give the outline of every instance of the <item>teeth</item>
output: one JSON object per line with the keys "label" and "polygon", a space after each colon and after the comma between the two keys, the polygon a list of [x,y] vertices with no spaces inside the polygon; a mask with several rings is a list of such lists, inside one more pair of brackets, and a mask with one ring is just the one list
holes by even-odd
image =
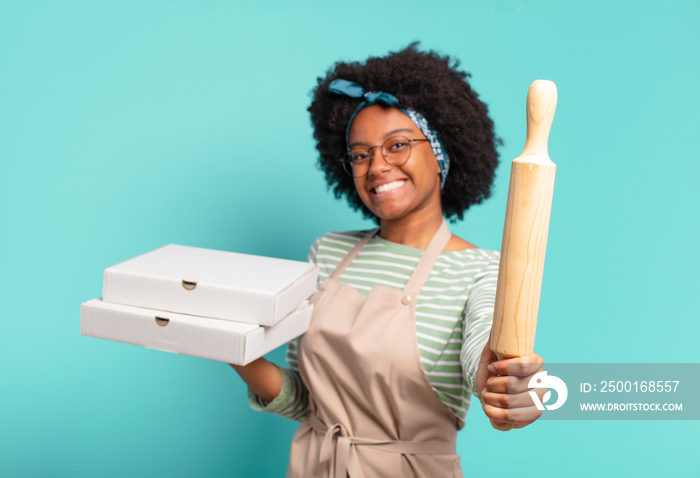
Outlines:
{"label": "teeth", "polygon": [[392,182],[381,185],[375,188],[375,192],[379,194],[380,193],[382,193],[399,188],[403,185],[405,181],[401,180],[397,180]]}

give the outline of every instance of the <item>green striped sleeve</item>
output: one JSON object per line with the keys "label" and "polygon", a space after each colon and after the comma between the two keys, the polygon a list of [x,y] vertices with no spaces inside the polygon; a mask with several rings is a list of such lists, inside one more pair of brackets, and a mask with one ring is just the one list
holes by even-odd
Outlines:
{"label": "green striped sleeve", "polygon": [[476,389],[475,379],[481,353],[489,338],[493,316],[499,263],[499,256],[495,255],[485,268],[476,275],[466,306],[463,327],[464,340],[460,352],[460,359],[464,372],[465,383],[470,392],[480,398],[480,391]]}
{"label": "green striped sleeve", "polygon": [[249,404],[254,410],[274,413],[293,420],[300,421],[304,419],[309,413],[308,400],[308,393],[300,378],[298,371],[284,368],[281,368],[283,379],[281,390],[277,397],[270,402],[266,402],[249,390]]}

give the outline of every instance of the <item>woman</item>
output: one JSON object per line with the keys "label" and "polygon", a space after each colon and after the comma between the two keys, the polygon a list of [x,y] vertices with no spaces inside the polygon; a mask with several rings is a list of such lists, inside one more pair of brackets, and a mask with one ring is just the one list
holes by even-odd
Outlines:
{"label": "woman", "polygon": [[[496,142],[486,107],[476,96],[455,63],[432,52],[419,52],[414,43],[404,50],[360,63],[337,63],[317,85],[310,110],[322,168],[337,197],[346,197],[351,206],[380,224],[377,231],[330,233],[316,240],[308,257],[319,265],[321,287],[312,299],[315,309],[309,332],[288,346],[289,369],[282,369],[263,359],[236,369],[249,386],[252,407],[302,421],[292,443],[288,476],[463,476],[455,445],[457,431],[462,428],[472,393],[479,398],[487,417],[522,428],[540,416],[526,391],[529,377],[541,369],[542,359],[538,355],[498,361],[488,346],[498,267],[498,252],[483,250],[449,232],[444,217],[461,219],[466,208],[488,197],[497,162]],[[508,364],[518,364],[516,377],[511,366],[510,388]]]}

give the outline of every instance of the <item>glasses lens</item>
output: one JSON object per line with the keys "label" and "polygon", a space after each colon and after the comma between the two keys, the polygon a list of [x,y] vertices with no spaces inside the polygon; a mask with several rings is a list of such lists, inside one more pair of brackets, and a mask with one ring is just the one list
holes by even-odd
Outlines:
{"label": "glasses lens", "polygon": [[348,154],[345,158],[341,159],[341,162],[346,173],[350,175],[350,176],[354,176],[353,168],[353,164],[350,158],[350,154],[348,152]]}
{"label": "glasses lens", "polygon": [[388,163],[394,166],[400,166],[407,162],[411,153],[411,143],[408,138],[401,136],[397,136],[387,139],[382,148],[383,155]]}
{"label": "glasses lens", "polygon": [[348,159],[344,163],[346,167],[346,171],[354,177],[361,177],[365,175],[369,168],[371,161],[370,153],[367,148],[359,147],[353,147],[348,153]]}

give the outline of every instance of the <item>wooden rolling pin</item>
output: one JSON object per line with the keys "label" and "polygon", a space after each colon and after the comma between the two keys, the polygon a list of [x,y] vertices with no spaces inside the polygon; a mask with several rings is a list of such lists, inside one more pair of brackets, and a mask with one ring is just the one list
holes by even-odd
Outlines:
{"label": "wooden rolling pin", "polygon": [[[512,161],[509,188],[499,268],[493,323],[490,338],[490,349],[501,359],[533,354],[536,326],[553,193],[556,166],[550,159],[548,153],[548,138],[557,102],[557,88],[551,80],[536,80],[529,88],[526,107],[527,121],[526,143],[522,154]],[[491,420],[492,426],[500,430],[509,430],[513,425]]]}

